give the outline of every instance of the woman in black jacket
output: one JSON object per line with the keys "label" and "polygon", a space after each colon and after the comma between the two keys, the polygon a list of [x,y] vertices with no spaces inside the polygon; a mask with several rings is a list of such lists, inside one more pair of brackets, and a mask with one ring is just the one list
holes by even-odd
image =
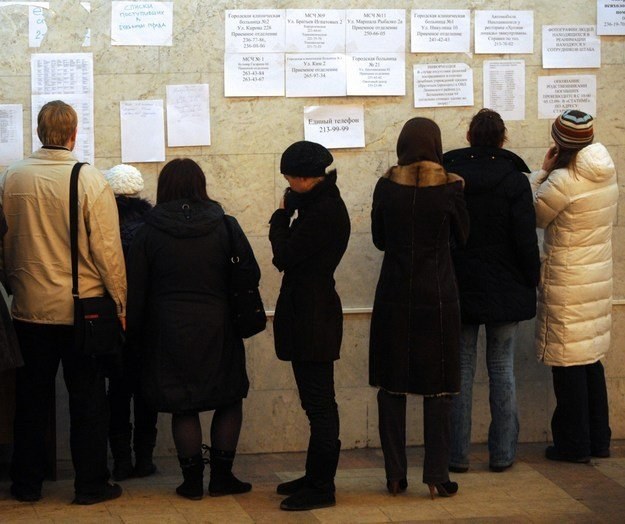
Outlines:
{"label": "woman in black jacket", "polygon": [[465,196],[471,222],[471,231],[466,245],[452,251],[460,295],[462,327],[461,346],[461,390],[452,407],[452,447],[450,470],[456,472],[468,471],[471,434],[472,387],[476,368],[477,341],[480,325],[484,323],[486,332],[486,358],[489,377],[491,422],[488,437],[490,470],[501,473],[514,463],[519,430],[513,365],[518,321],[534,318],[536,311],[536,288],[539,278],[540,264],[536,231],[536,222],[530,184],[525,174],[529,169],[520,157],[502,148],[507,138],[505,124],[498,113],[484,108],[472,118],[467,135],[471,147],[448,152],[444,156],[444,166],[464,178]]}
{"label": "woman in black jacket", "polygon": [[[277,486],[278,494],[291,495],[281,503],[281,510],[305,510],[335,505],[334,480],[340,451],[338,411],[334,391],[334,361],[338,359],[342,337],[342,305],[335,288],[334,273],[346,249],[350,233],[350,222],[347,210],[336,184],[336,169],[326,173],[326,169],[334,159],[326,148],[317,143],[302,141],[291,145],[282,155],[280,169],[290,186],[270,221],[270,238],[273,254],[273,264],[284,273],[274,319],[275,350],[279,359],[291,362],[302,406],[309,420],[311,431],[306,462],[306,473],[304,477]],[[290,221],[296,211],[297,219]]]}
{"label": "woman in black jacket", "polygon": [[392,495],[407,489],[407,465],[405,448],[406,420],[406,394],[423,395],[425,456],[422,482],[428,484],[431,495],[452,496],[458,491],[458,484],[450,481],[448,472],[449,450],[449,418],[452,395],[457,394],[460,386],[458,354],[460,323],[458,297],[450,251],[450,241],[463,244],[468,233],[468,220],[463,197],[462,180],[457,176],[446,172],[442,166],[441,131],[434,122],[425,118],[413,118],[404,125],[397,142],[398,165],[393,167],[378,181],[373,195],[372,218],[372,236],[375,246],[385,254],[376,291],[371,323],[370,344],[370,384],[378,388],[379,431],[384,456],[388,490]]}
{"label": "woman in black jacket", "polygon": [[231,472],[242,421],[242,399],[247,395],[249,384],[246,372],[243,341],[235,333],[229,305],[230,248],[226,220],[230,223],[240,260],[239,270],[248,272],[252,281],[259,282],[260,272],[250,245],[236,220],[225,215],[220,205],[207,196],[205,177],[200,167],[191,159],[177,159],[167,163],[159,175],[156,207],[147,215],[145,225],[136,235],[131,247],[128,263],[128,341],[139,350],[142,370],[142,387],[147,403],[158,411],[172,413],[172,431],[184,479],[176,491],[181,496],[195,500],[202,498],[204,461],[202,454],[202,434],[198,412],[214,410],[211,431],[209,495],[214,496],[248,492],[252,485],[238,480]]}

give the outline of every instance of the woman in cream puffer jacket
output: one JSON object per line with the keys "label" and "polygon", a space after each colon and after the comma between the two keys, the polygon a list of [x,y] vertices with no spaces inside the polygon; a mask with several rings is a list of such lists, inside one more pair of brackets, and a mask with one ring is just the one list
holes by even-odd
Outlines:
{"label": "woman in cream puffer jacket", "polygon": [[530,181],[534,192],[537,225],[545,230],[536,326],[537,357],[552,368],[557,405],[552,420],[553,445],[546,449],[547,459],[588,462],[590,456],[608,456],[610,440],[607,397],[603,368],[600,359],[606,355],[610,344],[612,295],[612,227],[616,212],[618,189],[614,164],[606,148],[600,143],[593,144],[592,116],[574,110],[563,113],[552,125],[552,135],[556,143],[547,153],[542,170],[531,175]]}

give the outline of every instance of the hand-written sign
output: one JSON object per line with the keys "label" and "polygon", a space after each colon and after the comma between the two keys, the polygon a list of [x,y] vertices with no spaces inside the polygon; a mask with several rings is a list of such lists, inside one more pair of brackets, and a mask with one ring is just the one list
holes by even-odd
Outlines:
{"label": "hand-written sign", "polygon": [[171,46],[173,29],[173,2],[147,2],[113,1],[111,9],[111,45],[164,46]]}
{"label": "hand-written sign", "polygon": [[334,106],[309,106],[304,108],[304,134],[306,140],[319,143],[330,149],[337,148],[365,147],[364,124],[364,109],[362,105],[347,106],[341,105]]}

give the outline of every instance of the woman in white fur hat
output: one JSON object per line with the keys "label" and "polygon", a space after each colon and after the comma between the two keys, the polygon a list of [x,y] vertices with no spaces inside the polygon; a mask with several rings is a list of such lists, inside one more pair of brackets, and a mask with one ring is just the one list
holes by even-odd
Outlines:
{"label": "woman in white fur hat", "polygon": [[[124,354],[123,371],[121,376],[110,378],[108,394],[110,409],[109,441],[114,461],[113,478],[118,481],[132,477],[144,477],[152,474],[157,470],[152,460],[157,431],[156,426],[158,413],[148,408],[140,393],[139,374],[136,361]],[[144,180],[139,170],[130,165],[120,164],[103,173],[115,194],[119,217],[122,245],[125,258],[137,230],[143,225],[145,216],[152,208],[152,204],[138,195],[144,189]],[[134,433],[130,419],[130,403],[132,399],[134,403]],[[131,436],[132,434],[135,456],[135,464],[133,468],[131,453]]]}

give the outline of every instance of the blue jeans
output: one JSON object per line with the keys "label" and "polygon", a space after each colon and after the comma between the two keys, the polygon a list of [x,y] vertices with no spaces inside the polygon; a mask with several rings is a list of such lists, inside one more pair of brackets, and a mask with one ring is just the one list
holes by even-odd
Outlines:
{"label": "blue jeans", "polygon": [[[513,463],[515,458],[519,429],[514,371],[514,355],[518,322],[486,324],[486,357],[489,380],[489,396],[491,419],[488,436],[489,464],[493,467],[505,467]],[[469,455],[471,439],[472,397],[473,384],[476,368],[477,344],[479,325],[462,324],[460,351],[461,381],[460,394],[454,398],[452,408],[451,466],[462,468],[469,466]]]}

